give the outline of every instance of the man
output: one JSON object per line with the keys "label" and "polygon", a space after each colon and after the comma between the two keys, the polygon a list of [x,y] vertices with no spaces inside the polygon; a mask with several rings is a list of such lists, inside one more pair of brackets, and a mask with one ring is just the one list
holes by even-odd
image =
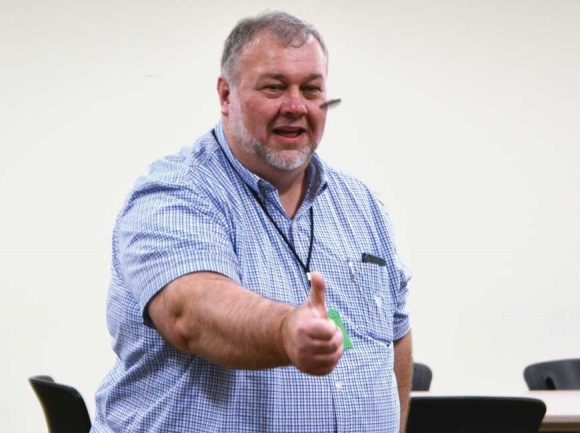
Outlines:
{"label": "man", "polygon": [[404,432],[411,376],[411,334],[406,305],[408,275],[396,254],[389,221],[381,203],[362,183],[329,167],[315,154],[326,121],[327,50],[318,31],[300,18],[281,12],[269,12],[239,22],[225,43],[218,86],[222,119],[215,128],[181,153],[156,162],[137,183],[120,214],[114,231],[112,278],[108,301],[108,323],[118,361],[98,389],[94,432]]}

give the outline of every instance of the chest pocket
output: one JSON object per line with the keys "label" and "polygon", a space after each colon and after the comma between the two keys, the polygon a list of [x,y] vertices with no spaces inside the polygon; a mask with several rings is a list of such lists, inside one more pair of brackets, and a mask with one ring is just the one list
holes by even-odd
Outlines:
{"label": "chest pocket", "polygon": [[[343,259],[341,264],[340,281],[328,283],[327,297],[329,301],[327,307],[334,308],[333,303],[344,317],[343,319],[359,334],[390,343],[393,337],[393,327],[394,301],[390,295],[388,270],[387,266],[380,266],[374,263],[363,263],[359,257]],[[335,305],[333,294],[344,290],[341,300],[337,299]]]}
{"label": "chest pocket", "polygon": [[390,295],[388,268],[372,263],[367,263],[361,262],[359,257],[358,261],[352,261],[351,264],[354,264],[354,283],[361,294],[361,299],[365,304],[367,320],[362,329],[372,337],[391,342],[393,335],[393,325],[394,301]]}

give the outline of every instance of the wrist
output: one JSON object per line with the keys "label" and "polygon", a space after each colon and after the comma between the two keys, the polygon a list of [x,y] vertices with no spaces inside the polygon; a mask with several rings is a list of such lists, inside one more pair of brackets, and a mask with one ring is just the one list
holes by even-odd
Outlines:
{"label": "wrist", "polygon": [[279,342],[278,349],[279,354],[281,362],[281,365],[285,366],[292,364],[289,354],[290,338],[289,334],[288,325],[289,320],[292,310],[289,309],[282,314],[282,318],[279,327],[278,339],[276,340]]}

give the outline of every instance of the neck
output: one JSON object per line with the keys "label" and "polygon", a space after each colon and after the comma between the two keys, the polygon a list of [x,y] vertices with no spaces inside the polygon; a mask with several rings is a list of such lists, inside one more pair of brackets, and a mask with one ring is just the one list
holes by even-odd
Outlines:
{"label": "neck", "polygon": [[291,218],[293,218],[301,205],[306,192],[306,185],[307,181],[306,170],[302,170],[298,176],[295,176],[293,180],[289,181],[281,181],[280,177],[276,179],[277,183],[271,182],[278,190],[280,201],[287,214]]}

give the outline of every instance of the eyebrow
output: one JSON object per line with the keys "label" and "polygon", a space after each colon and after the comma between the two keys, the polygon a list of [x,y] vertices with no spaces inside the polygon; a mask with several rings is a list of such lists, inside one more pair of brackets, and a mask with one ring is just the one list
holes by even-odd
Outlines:
{"label": "eyebrow", "polygon": [[[288,78],[286,75],[279,73],[267,73],[260,77],[261,78],[268,78],[275,79],[280,81],[284,81]],[[321,79],[324,77],[320,74],[316,73],[312,73],[306,77],[306,82],[312,81],[317,79]]]}

